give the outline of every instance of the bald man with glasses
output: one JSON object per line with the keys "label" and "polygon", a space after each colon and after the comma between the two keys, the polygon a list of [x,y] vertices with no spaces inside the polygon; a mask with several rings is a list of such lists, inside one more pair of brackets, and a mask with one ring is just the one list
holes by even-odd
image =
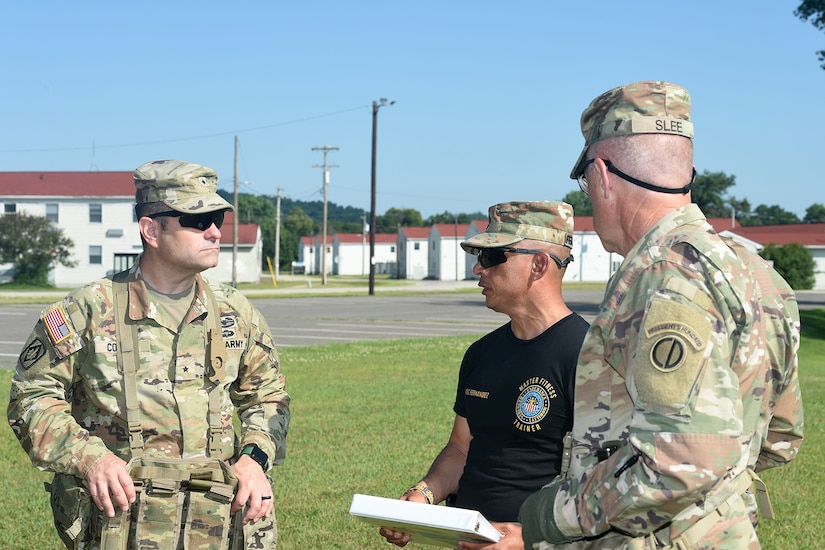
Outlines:
{"label": "bald man with glasses", "polygon": [[[521,530],[516,521],[521,501],[558,475],[564,448],[564,435],[572,425],[574,367],[588,324],[568,307],[562,298],[562,278],[572,257],[573,210],[570,205],[559,201],[505,202],[489,208],[489,222],[485,231],[461,243],[463,249],[479,258],[472,271],[478,276],[487,307],[509,316],[511,321],[477,341],[466,352],[460,368],[454,410],[454,425],[448,442],[432,464],[427,474],[401,497],[405,500],[435,504],[445,500],[453,506],[478,510],[504,534],[502,540],[488,548],[495,550],[522,548]],[[405,546],[411,538],[406,534],[382,528],[379,533],[397,546]],[[475,543],[461,542],[461,548],[478,548]]]}
{"label": "bald man with glasses", "polygon": [[[289,417],[289,399],[268,325],[258,310],[235,288],[205,280],[200,273],[218,263],[224,214],[233,207],[217,193],[217,174],[209,167],[177,160],[148,161],[134,171],[135,212],[144,249],[131,269],[83,286],[43,311],[18,360],[7,414],[12,429],[35,467],[55,473],[50,488],[56,530],[67,548],[102,548],[121,550],[137,548],[275,548],[277,537],[270,467],[284,461]],[[236,431],[232,420],[240,418],[240,431]]]}

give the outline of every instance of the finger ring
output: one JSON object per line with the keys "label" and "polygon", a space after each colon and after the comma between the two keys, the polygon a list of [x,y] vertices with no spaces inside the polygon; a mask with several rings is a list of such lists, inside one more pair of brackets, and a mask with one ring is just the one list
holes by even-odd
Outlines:
{"label": "finger ring", "polygon": [[272,498],[271,494],[270,496],[262,496],[261,499],[264,500],[268,500],[272,499]]}

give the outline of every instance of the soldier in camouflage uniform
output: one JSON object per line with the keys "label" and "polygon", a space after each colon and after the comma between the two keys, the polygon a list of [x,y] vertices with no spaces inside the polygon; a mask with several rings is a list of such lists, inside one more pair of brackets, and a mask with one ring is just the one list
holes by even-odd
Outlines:
{"label": "soldier in camouflage uniform", "polygon": [[[511,321],[473,343],[465,354],[460,368],[454,407],[454,425],[447,444],[435,459],[425,477],[402,496],[403,500],[436,504],[446,499],[451,505],[480,511],[504,536],[492,549],[520,547],[523,539],[517,521],[519,508],[524,499],[558,475],[565,435],[572,426],[574,367],[588,324],[568,307],[562,296],[562,279],[570,262],[574,225],[573,207],[561,201],[511,201],[490,206],[487,230],[461,243],[463,249],[479,258],[472,271],[478,278],[488,308],[507,315]],[[410,535],[382,527],[379,533],[392,543],[402,547],[410,541]]]}
{"label": "soldier in camouflage uniform", "polygon": [[[289,399],[267,322],[242,294],[230,286],[208,282],[199,272],[217,265],[224,214],[233,207],[216,193],[218,175],[209,167],[173,160],[146,163],[134,171],[137,216],[144,250],[132,269],[80,288],[44,312],[21,353],[12,385],[8,416],[13,431],[37,468],[54,472],[51,500],[59,535],[68,548],[228,548],[274,548],[277,541],[272,484],[266,473],[271,465],[283,462],[289,418]],[[240,419],[240,434],[232,426],[235,414]]]}
{"label": "soldier in camouflage uniform", "polygon": [[526,548],[632,548],[725,549],[760,548],[756,533],[757,511],[770,518],[768,494],[755,472],[787,463],[797,455],[803,436],[803,411],[797,372],[799,317],[794,292],[762,258],[717,235],[689,196],[695,176],[689,94],[679,86],[657,81],[631,84],[613,89],[595,99],[580,118],[586,145],[571,174],[592,201],[595,227],[605,248],[626,258],[609,283],[599,314],[588,332],[578,361],[571,461],[568,472],[526,500],[519,513]]}

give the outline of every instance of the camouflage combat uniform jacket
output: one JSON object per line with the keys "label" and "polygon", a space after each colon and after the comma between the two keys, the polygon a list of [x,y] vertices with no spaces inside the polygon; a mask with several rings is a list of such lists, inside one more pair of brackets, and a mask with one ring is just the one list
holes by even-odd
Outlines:
{"label": "camouflage combat uniform jacket", "polygon": [[[762,259],[717,236],[697,206],[689,205],[664,216],[633,248],[609,284],[599,313],[584,341],[577,367],[572,460],[567,479],[558,479],[528,499],[520,512],[528,548],[662,548],[672,547],[679,536],[688,548],[759,548],[755,533],[756,501],[750,492],[740,496],[750,485],[749,472],[786,463],[794,458],[802,441],[803,413],[797,370],[799,315],[793,290]],[[707,515],[702,531],[684,535],[688,528]]]}
{"label": "camouflage combat uniform jacket", "polygon": [[[208,457],[209,418],[208,393],[213,387],[205,372],[205,317],[218,314],[227,356],[224,379],[219,383],[222,432],[219,459],[231,459],[240,445],[255,444],[268,454],[271,463],[282,463],[289,420],[289,399],[279,367],[278,356],[265,320],[243,295],[229,286],[211,284],[198,275],[194,300],[180,328],[150,298],[136,265],[129,271],[129,317],[139,321],[139,364],[137,368],[137,388],[146,457],[187,458]],[[14,432],[36,468],[82,477],[100,457],[112,452],[127,462],[130,457],[123,378],[117,366],[117,340],[114,321],[112,279],[106,278],[74,291],[42,315],[18,360],[7,415]],[[203,284],[209,283],[220,311],[209,311]],[[233,429],[233,412],[241,418],[240,442]]]}

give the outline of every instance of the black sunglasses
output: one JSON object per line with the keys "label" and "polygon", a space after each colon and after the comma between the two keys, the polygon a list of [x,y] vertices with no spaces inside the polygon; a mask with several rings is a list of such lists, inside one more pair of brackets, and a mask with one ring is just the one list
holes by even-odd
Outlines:
{"label": "black sunglasses", "polygon": [[213,224],[219,229],[222,227],[225,215],[225,210],[197,214],[186,214],[175,211],[167,211],[148,215],[148,217],[154,219],[160,217],[178,217],[181,227],[192,228],[204,231],[209,228]]}
{"label": "black sunglasses", "polygon": [[510,252],[520,254],[546,254],[555,261],[559,269],[566,267],[574,259],[572,254],[563,260],[560,259],[553,254],[546,251],[531,249],[507,247],[498,247],[494,248],[484,248],[479,250],[478,257],[478,261],[483,268],[487,269],[506,262],[507,258],[505,252]]}

